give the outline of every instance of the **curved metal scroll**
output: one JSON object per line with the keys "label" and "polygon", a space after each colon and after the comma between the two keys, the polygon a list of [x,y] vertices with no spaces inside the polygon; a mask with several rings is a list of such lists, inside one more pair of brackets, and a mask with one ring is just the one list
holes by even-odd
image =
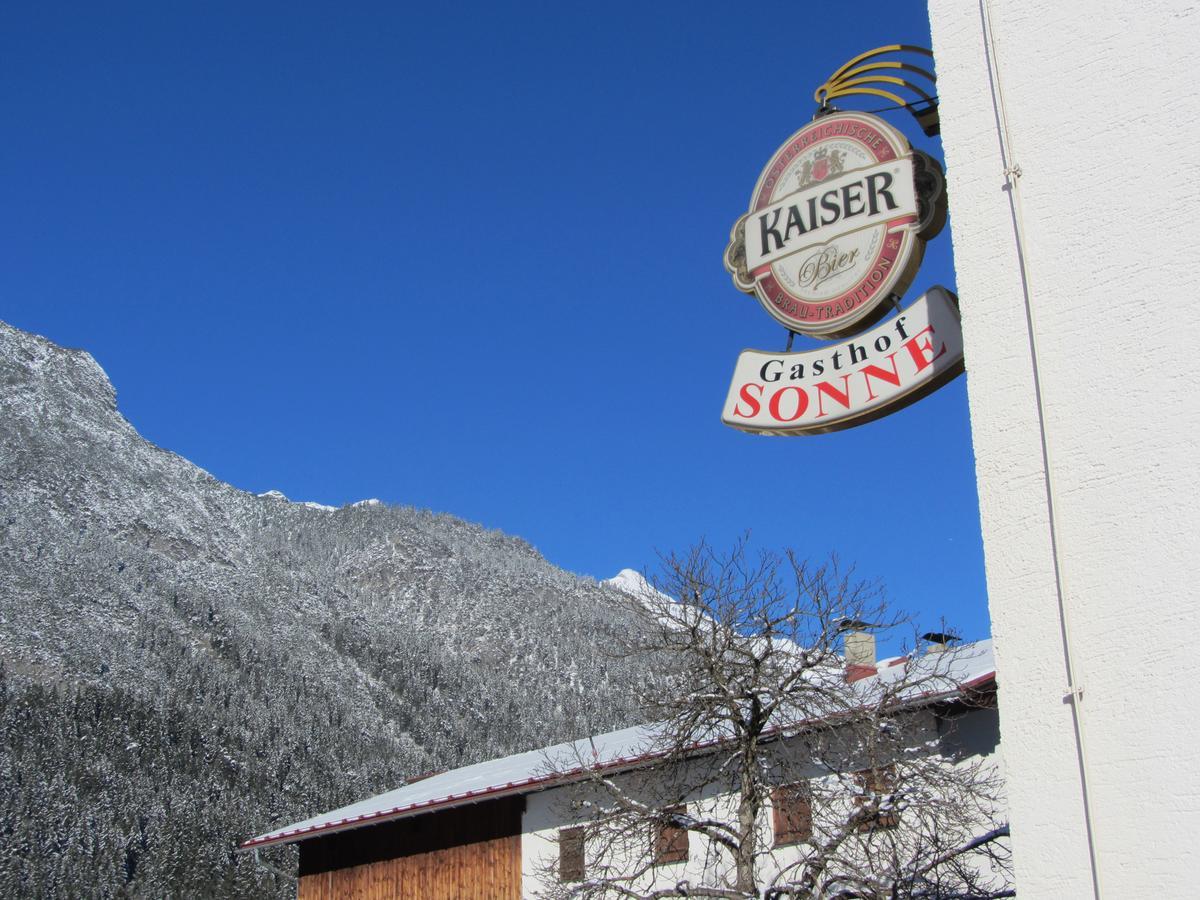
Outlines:
{"label": "curved metal scroll", "polygon": [[[894,53],[915,53],[932,59],[932,51],[915,45],[894,44],[879,47],[854,57],[837,70],[814,92],[814,99],[819,103],[818,115],[833,110],[830,101],[836,98],[854,95],[866,95],[884,98],[911,112],[925,133],[931,136],[938,134],[940,127],[936,95],[903,76],[909,74],[925,80],[936,90],[936,75],[922,67],[900,60],[882,60],[877,58]],[[896,91],[904,89],[915,95],[915,99],[909,99]]]}

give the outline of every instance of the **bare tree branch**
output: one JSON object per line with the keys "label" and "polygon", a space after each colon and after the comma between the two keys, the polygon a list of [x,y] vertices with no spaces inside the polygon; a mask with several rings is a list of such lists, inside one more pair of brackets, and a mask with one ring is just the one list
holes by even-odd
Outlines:
{"label": "bare tree branch", "polygon": [[[646,700],[646,719],[657,723],[639,764],[619,771],[580,756],[570,767],[583,773],[576,815],[585,830],[587,879],[548,888],[547,897],[872,898],[978,898],[1012,896],[1000,777],[993,763],[953,749],[956,720],[970,711],[972,699],[953,676],[968,650],[905,656],[891,662],[879,677],[850,680],[842,652],[845,630],[869,625],[878,634],[912,628],[908,618],[889,609],[880,586],[858,580],[834,559],[816,566],[793,552],[750,554],[744,539],[723,555],[705,544],[663,558],[663,573],[632,605],[643,626],[635,643],[616,652],[651,656],[669,675],[669,689]],[[777,846],[769,820],[776,803],[775,788],[804,785],[804,839]],[[674,862],[657,857],[673,832],[696,838],[686,879],[664,885]]]}

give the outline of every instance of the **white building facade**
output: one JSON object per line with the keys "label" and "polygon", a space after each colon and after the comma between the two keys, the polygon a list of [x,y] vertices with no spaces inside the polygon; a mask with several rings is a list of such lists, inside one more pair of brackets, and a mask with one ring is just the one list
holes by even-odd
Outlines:
{"label": "white building facade", "polygon": [[[304,900],[350,897],[409,897],[488,900],[567,897],[605,877],[636,876],[626,885],[632,893],[595,892],[603,896],[642,896],[681,885],[731,887],[734,864],[728,850],[703,832],[638,817],[616,842],[594,826],[617,793],[650,810],[736,824],[736,797],[722,763],[729,740],[716,737],[678,757],[664,755],[657,727],[636,727],[419,778],[397,789],[252,838],[241,849],[257,853],[272,846],[299,844],[298,897]],[[988,641],[954,651],[904,658],[843,670],[864,699],[890,697],[883,720],[867,720],[876,734],[881,723],[900,740],[864,746],[862,728],[847,728],[842,717],[816,719],[774,730],[759,761],[771,774],[771,798],[755,825],[759,883],[827,848],[831,861],[816,881],[825,896],[890,896],[895,877],[926,881],[926,863],[945,854],[946,846],[929,843],[931,820],[954,847],[968,847],[954,861],[971,870],[967,880],[997,889],[1009,883],[1005,865],[992,866],[990,842],[974,848],[975,839],[994,831],[1003,845],[1004,802],[994,787],[1002,782],[994,664]],[[911,799],[878,805],[879,794]],[[849,885],[850,879],[871,879],[871,886]],[[845,827],[836,845],[826,838]],[[865,857],[880,853],[873,866]]]}
{"label": "white building facade", "polygon": [[[589,835],[575,878],[562,875],[566,839],[586,818],[587,808],[578,809],[583,799],[601,806],[612,803],[612,795],[606,790],[578,783],[527,794],[521,842],[523,897],[530,898],[569,897],[576,882],[645,870],[643,876],[626,884],[637,896],[685,885],[729,887],[735,882],[733,856],[717,843],[696,832],[665,834],[652,826],[625,832],[624,853]],[[856,787],[844,772],[832,774],[819,762],[799,760],[800,746],[777,747],[779,756],[792,756],[782,768],[789,772],[788,787],[801,787],[806,798],[800,815],[777,808],[788,801],[776,791],[757,823],[756,840],[761,854],[757,862],[758,883],[768,889],[801,880],[803,861],[822,840],[854,814]],[[935,748],[945,768],[983,766],[1003,779],[999,754],[999,733],[995,708],[962,709],[950,723],[925,707],[905,726],[909,740]],[[847,869],[869,881],[877,874],[881,885],[896,871],[916,867],[875,863],[877,873],[867,861],[883,849],[903,856],[909,813],[899,813],[881,833],[856,834],[840,852],[832,873]],[[700,775],[704,787],[688,794],[677,810],[693,818],[737,823],[737,795]],[[666,791],[658,790],[658,780],[666,776],[661,770],[641,779],[637,770],[611,778],[619,790],[652,807]],[[981,873],[980,884],[998,889],[1008,884],[1006,873],[999,868],[993,870],[985,852],[962,859]],[[822,896],[838,896],[857,887],[833,875],[822,883]],[[846,896],[873,896],[867,893],[853,893]],[[920,787],[938,785],[933,779]],[[613,891],[602,896],[621,896]]]}
{"label": "white building facade", "polygon": [[1194,299],[1192,270],[1200,258],[1200,110],[1191,65],[1200,46],[1200,6],[1181,0],[1066,2],[929,0],[939,97],[997,673],[1005,688],[1001,717],[1017,880],[1022,898],[1195,896],[1194,856],[1200,822],[1200,746],[1196,740],[1198,703],[1184,681],[1195,651],[1198,495],[1200,305]]}

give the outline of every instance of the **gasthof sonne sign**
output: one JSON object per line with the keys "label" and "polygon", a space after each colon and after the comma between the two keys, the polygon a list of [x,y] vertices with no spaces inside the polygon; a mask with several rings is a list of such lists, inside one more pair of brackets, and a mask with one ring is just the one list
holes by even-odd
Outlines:
{"label": "gasthof sonne sign", "polygon": [[888,414],[925,395],[962,372],[963,351],[956,299],[947,290],[935,286],[900,314],[847,341],[804,352],[785,353],[745,350],[739,357],[722,416],[723,423],[743,431],[785,435],[822,433],[848,427]]}

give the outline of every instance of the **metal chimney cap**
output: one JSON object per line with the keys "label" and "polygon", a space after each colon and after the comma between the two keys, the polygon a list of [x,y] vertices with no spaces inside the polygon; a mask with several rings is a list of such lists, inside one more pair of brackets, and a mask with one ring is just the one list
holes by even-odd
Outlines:
{"label": "metal chimney cap", "polygon": [[836,629],[838,632],[851,631],[863,631],[880,627],[877,623],[871,623],[846,617],[844,617],[837,622]]}
{"label": "metal chimney cap", "polygon": [[921,639],[932,643],[941,644],[947,644],[962,640],[960,636],[951,633],[933,632],[929,632],[921,635]]}

